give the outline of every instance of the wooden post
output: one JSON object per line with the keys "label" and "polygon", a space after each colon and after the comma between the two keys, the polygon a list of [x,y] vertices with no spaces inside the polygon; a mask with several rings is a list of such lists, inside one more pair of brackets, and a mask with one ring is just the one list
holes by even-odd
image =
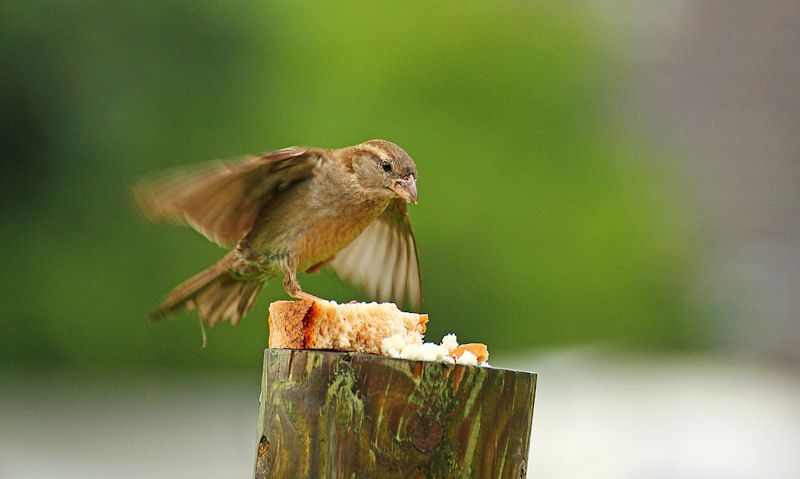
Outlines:
{"label": "wooden post", "polygon": [[396,359],[373,355],[312,350],[266,349],[260,403],[258,441],[255,468],[255,478],[520,478],[526,476],[536,380],[536,374],[493,368]]}

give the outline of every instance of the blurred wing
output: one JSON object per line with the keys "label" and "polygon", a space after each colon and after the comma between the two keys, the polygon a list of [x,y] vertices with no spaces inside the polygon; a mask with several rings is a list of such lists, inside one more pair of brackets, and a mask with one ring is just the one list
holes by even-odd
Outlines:
{"label": "blurred wing", "polygon": [[349,245],[336,255],[331,265],[336,274],[345,280],[365,289],[370,296],[381,301],[393,301],[401,307],[407,295],[412,310],[418,311],[420,307],[421,281],[418,256],[415,241],[409,219],[406,213],[406,203],[399,199],[393,199],[384,212],[377,218]]}
{"label": "blurred wing", "polygon": [[310,176],[317,162],[322,157],[321,150],[293,147],[261,155],[234,160],[219,160],[169,171],[162,175],[134,185],[134,195],[145,214],[152,220],[165,220],[189,225],[212,241],[222,246],[232,246],[250,230],[260,211],[273,193]]}

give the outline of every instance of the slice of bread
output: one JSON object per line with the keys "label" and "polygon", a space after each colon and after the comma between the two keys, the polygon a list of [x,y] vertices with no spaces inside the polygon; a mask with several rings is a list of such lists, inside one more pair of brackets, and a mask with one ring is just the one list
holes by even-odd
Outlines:
{"label": "slice of bread", "polygon": [[278,301],[271,304],[269,310],[269,348],[311,349],[325,349],[380,354],[386,354],[381,345],[383,340],[392,336],[399,335],[407,343],[421,343],[428,319],[427,314],[417,314],[400,311],[394,303],[360,303],[340,304],[330,301],[311,302],[305,301]]}

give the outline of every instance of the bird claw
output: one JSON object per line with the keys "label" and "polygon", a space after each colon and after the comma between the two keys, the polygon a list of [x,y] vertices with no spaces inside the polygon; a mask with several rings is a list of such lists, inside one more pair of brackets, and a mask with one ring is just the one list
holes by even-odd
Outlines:
{"label": "bird claw", "polygon": [[311,302],[319,302],[324,301],[324,300],[313,295],[312,294],[301,291],[294,293],[292,296],[296,298]]}

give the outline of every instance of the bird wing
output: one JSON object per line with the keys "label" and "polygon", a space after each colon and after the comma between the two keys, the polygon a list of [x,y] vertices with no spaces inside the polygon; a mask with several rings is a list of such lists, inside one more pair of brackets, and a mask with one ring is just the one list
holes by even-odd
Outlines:
{"label": "bird wing", "polygon": [[212,241],[222,246],[232,246],[251,229],[259,213],[272,194],[311,176],[316,164],[324,156],[320,149],[292,147],[261,155],[231,160],[217,160],[198,165],[171,170],[161,175],[141,182],[133,187],[134,195],[145,214],[152,220],[165,220],[189,225]]}
{"label": "bird wing", "polygon": [[419,311],[421,296],[421,280],[418,255],[415,240],[406,210],[406,203],[400,199],[393,199],[381,215],[377,218],[350,244],[336,255],[331,264],[332,269],[343,279],[365,289],[371,297],[384,301],[391,300],[401,306],[407,297],[412,309]]}

